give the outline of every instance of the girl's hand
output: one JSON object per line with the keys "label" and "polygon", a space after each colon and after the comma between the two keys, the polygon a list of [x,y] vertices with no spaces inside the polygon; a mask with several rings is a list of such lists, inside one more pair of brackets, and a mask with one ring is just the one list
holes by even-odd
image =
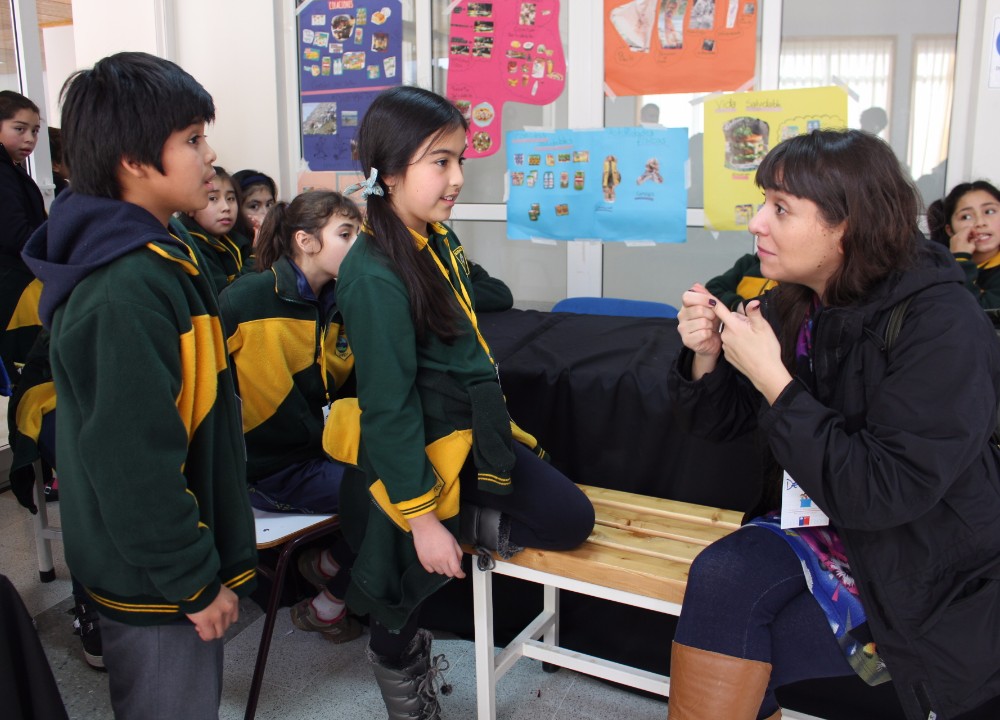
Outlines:
{"label": "girl's hand", "polygon": [[427,572],[440,574],[456,578],[464,578],[465,575],[461,568],[462,550],[456,539],[443,525],[433,512],[431,512],[409,519],[416,551],[422,566]]}
{"label": "girl's hand", "polygon": [[692,369],[692,379],[696,380],[714,369],[722,349],[722,343],[719,331],[720,320],[715,309],[722,305],[700,284],[696,284],[682,295],[682,307],[678,313],[678,329],[683,345],[696,353]]}
{"label": "girl's hand", "polygon": [[971,225],[958,231],[950,237],[949,245],[951,253],[967,253],[972,254],[975,250],[975,243],[973,237],[973,228]]}
{"label": "girl's hand", "polygon": [[748,303],[744,315],[732,312],[717,303],[715,310],[724,327],[720,335],[727,361],[748,378],[772,405],[784,388],[792,381],[792,377],[782,364],[780,344],[770,325],[760,312],[760,301],[753,300]]}

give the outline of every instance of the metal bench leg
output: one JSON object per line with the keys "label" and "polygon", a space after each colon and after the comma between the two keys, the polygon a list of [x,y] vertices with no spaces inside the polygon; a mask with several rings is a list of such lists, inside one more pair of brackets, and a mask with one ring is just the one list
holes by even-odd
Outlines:
{"label": "metal bench leg", "polygon": [[496,670],[494,646],[493,597],[492,572],[488,570],[479,570],[474,558],[472,565],[474,613],[476,671],[477,701],[477,720],[496,720]]}
{"label": "metal bench leg", "polygon": [[[553,619],[550,625],[543,635],[544,642],[551,647],[559,647],[559,628],[560,616],[559,612],[560,602],[560,592],[558,587],[547,585],[543,585],[543,605],[545,613],[550,613]],[[550,673],[556,673],[561,667],[551,663],[543,662],[542,665],[544,671]]]}
{"label": "metal bench leg", "polygon": [[37,460],[33,466],[35,477],[34,487],[35,501],[38,511],[32,518],[40,581],[44,583],[53,581],[56,577],[52,554],[46,499],[44,493],[44,483],[41,462]]}

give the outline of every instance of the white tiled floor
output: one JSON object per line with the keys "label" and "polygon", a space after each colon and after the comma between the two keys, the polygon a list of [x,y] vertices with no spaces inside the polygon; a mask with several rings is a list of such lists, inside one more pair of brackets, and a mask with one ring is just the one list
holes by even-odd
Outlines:
{"label": "white tiled floor", "polygon": [[[362,720],[385,718],[385,712],[365,657],[366,637],[339,647],[293,628],[286,610],[282,610],[277,623],[257,715],[261,719],[301,720],[327,718]],[[10,491],[0,494],[0,571],[11,579],[37,623],[40,636],[71,718],[83,720],[106,720],[112,717],[107,697],[107,674],[87,668],[71,626],[71,589],[59,542],[54,544],[56,581],[40,584],[29,513],[17,504]],[[667,703],[634,694],[564,669],[550,675],[535,661],[521,660],[498,686],[498,718],[510,720],[663,720]],[[247,599],[240,608],[244,620],[226,644],[225,687],[220,712],[221,720],[242,719],[263,621],[259,608]],[[475,680],[473,643],[462,640],[435,640],[434,653],[445,653],[451,666],[446,677],[456,690],[442,701],[447,719],[467,720],[475,717]],[[58,503],[48,505],[53,524],[58,524]]]}

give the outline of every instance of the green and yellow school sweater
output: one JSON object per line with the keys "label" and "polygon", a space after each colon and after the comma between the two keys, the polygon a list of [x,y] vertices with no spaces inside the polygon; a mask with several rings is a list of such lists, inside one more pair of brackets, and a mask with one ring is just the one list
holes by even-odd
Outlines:
{"label": "green and yellow school sweater", "polygon": [[64,192],[55,200],[48,223],[33,236],[24,253],[27,264],[44,283],[39,315],[50,330],[50,357],[58,407],[56,422],[56,454],[60,479],[61,518],[67,562],[104,615],[132,625],[162,624],[204,609],[215,599],[223,583],[242,597],[254,588],[256,560],[254,523],[246,491],[245,464],[239,415],[215,293],[189,247],[173,236],[147,211],[128,202]]}
{"label": "green and yellow school sweater", "polygon": [[345,393],[353,394],[353,358],[335,302],[332,285],[316,300],[301,275],[287,258],[281,258],[269,269],[241,277],[223,292],[220,298],[220,311],[228,333],[227,346],[236,374],[243,414],[243,429],[247,450],[247,472],[249,482],[254,483],[292,464],[323,456],[322,437],[325,409],[335,399]]}
{"label": "green and yellow school sweater", "polygon": [[194,242],[198,244],[198,249],[207,266],[204,271],[210,278],[219,294],[237,278],[252,271],[254,267],[254,259],[252,253],[252,243],[237,232],[218,237],[212,236],[190,216],[183,214],[178,216]]}
{"label": "green and yellow school sweater", "polygon": [[954,253],[955,259],[966,274],[966,287],[975,296],[981,307],[988,309],[1000,308],[1000,252],[984,262],[978,264],[973,261],[971,253]]}
{"label": "green and yellow school sweater", "polygon": [[749,253],[738,259],[732,268],[706,282],[705,286],[708,291],[722,302],[729,310],[736,310],[741,303],[760,296],[779,283],[763,277],[759,260],[755,253]]}
{"label": "green and yellow school sweater", "polygon": [[364,473],[363,479],[346,476],[341,492],[341,512],[345,535],[358,552],[346,601],[358,612],[370,612],[390,629],[400,628],[420,601],[448,580],[445,576],[426,572],[417,560],[408,519],[432,511],[456,536],[459,505],[459,472],[472,452],[476,461],[480,486],[497,493],[511,492],[512,440],[519,440],[544,457],[534,438],[520,430],[508,417],[490,348],[478,330],[468,267],[461,244],[448,227],[434,223],[428,237],[412,233],[419,250],[430,254],[444,290],[454,299],[460,334],[450,345],[432,335],[418,343],[410,311],[410,299],[403,281],[372,246],[368,232],[363,230],[341,266],[336,294],[356,361],[357,401],[336,401],[326,428],[324,446],[333,458],[358,465]]}

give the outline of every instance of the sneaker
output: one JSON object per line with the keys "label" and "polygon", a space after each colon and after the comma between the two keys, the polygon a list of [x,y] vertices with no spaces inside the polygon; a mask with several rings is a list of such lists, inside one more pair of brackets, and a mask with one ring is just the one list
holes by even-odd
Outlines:
{"label": "sneaker", "polygon": [[44,482],[44,496],[46,502],[55,502],[59,500],[58,478],[53,477],[52,480]]}
{"label": "sneaker", "polygon": [[297,567],[303,578],[316,588],[319,592],[325,590],[328,583],[332,578],[326,576],[319,570],[320,556],[323,550],[313,547],[308,547],[299,556],[297,560]]}
{"label": "sneaker", "polygon": [[311,603],[312,599],[308,597],[290,608],[292,624],[304,631],[321,633],[324,638],[336,644],[346,643],[359,637],[362,631],[360,623],[354,618],[348,615],[346,606],[338,618],[330,622],[324,621],[316,615]]}
{"label": "sneaker", "polygon": [[87,603],[77,602],[72,611],[75,617],[73,623],[74,633],[80,636],[86,661],[89,666],[96,669],[104,669],[102,642],[98,614],[91,604]]}

